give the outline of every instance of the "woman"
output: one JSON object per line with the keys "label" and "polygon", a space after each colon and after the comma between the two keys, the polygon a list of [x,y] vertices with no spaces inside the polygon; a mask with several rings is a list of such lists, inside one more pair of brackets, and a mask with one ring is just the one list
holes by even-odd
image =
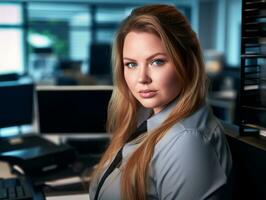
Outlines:
{"label": "woman", "polygon": [[134,10],[123,22],[114,41],[113,50],[114,88],[108,111],[108,132],[113,134],[111,142],[95,171],[90,188],[90,199],[95,200],[119,199],[132,200],[159,199],[183,200],[218,199],[228,198],[229,193],[227,192],[228,180],[231,169],[231,155],[221,126],[205,102],[206,90],[206,77],[200,47],[196,35],[183,15],[172,6],[164,5],[148,5]]}

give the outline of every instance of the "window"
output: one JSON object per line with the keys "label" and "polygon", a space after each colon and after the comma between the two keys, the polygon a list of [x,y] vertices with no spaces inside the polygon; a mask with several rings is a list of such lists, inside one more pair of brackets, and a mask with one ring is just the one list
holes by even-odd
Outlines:
{"label": "window", "polygon": [[23,40],[22,19],[22,12],[21,5],[17,4],[6,4],[2,3],[0,6],[0,14],[1,12],[0,19],[0,53],[1,57],[0,62],[0,74],[13,73],[18,73],[20,74],[24,72],[24,56],[23,58],[24,52]]}

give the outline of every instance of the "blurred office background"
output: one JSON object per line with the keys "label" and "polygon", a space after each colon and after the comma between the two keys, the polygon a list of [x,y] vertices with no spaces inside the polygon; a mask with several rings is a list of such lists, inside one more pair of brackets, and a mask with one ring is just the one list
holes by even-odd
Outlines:
{"label": "blurred office background", "polygon": [[240,79],[240,46],[241,24],[241,0],[170,0],[166,1],[154,0],[61,0],[18,1],[0,1],[0,81],[15,81],[26,77],[31,79],[35,85],[112,85],[111,67],[110,62],[111,44],[119,23],[129,14],[134,7],[152,3],[168,3],[174,5],[187,16],[193,28],[198,35],[205,56],[206,68],[211,81],[208,101],[213,107],[215,114],[220,118],[231,123],[235,123],[237,119],[235,112],[237,112],[236,103],[237,95]]}

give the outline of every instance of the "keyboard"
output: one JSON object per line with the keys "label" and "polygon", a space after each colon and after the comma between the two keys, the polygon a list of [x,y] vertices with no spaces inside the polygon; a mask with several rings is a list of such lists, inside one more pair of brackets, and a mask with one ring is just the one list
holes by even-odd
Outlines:
{"label": "keyboard", "polygon": [[45,198],[41,191],[36,191],[33,187],[33,186],[30,182],[26,177],[21,177],[17,178],[10,178],[4,179],[0,178],[0,200],[44,200]]}

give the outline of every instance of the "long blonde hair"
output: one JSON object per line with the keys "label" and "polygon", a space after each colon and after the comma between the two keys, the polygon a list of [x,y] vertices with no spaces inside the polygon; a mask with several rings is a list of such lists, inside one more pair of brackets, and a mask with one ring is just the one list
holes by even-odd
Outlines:
{"label": "long blonde hair", "polygon": [[176,104],[169,116],[159,127],[146,137],[143,140],[137,148],[128,159],[127,163],[122,167],[121,184],[121,191],[122,199],[131,200],[143,200],[147,199],[147,193],[148,185],[147,176],[149,168],[149,164],[152,157],[155,146],[158,142],[174,124],[193,113],[204,101],[206,94],[206,78],[200,46],[196,35],[191,28],[189,23],[183,15],[172,6],[166,5],[149,5],[137,8],[132,11],[132,12],[122,23],[114,41],[112,55],[114,82],[114,90],[109,104],[108,113],[107,131],[113,135],[111,142],[98,165],[93,177],[96,178],[102,173],[104,167],[109,163],[137,127],[137,112],[140,106],[128,88],[124,78],[123,67],[123,48],[125,37],[130,31],[149,32],[157,35],[161,40],[176,67],[176,73],[181,86],[181,90]]}

